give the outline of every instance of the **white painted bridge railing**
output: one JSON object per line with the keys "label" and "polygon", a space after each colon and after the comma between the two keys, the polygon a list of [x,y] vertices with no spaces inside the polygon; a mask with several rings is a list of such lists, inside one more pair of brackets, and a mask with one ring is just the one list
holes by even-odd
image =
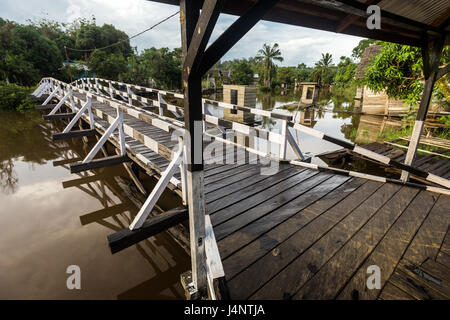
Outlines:
{"label": "white painted bridge railing", "polygon": [[[145,118],[146,121],[170,132],[179,130],[178,144],[176,149],[172,152],[170,164],[161,175],[157,183],[130,225],[129,230],[136,230],[141,228],[169,183],[173,183],[181,189],[183,204],[186,205],[187,197],[186,172],[186,148],[183,137],[184,129],[173,125],[161,124],[160,115],[155,115],[147,110],[135,112],[128,105],[125,110],[122,105],[114,101],[110,97],[106,98],[100,97],[101,93],[93,93],[72,85],[50,78],[44,78],[33,94],[36,98],[46,94],[50,95],[42,104],[47,105],[53,98],[59,99],[59,103],[48,113],[54,115],[64,105],[69,106],[76,113],[65,128],[62,133],[69,133],[78,120],[82,118],[88,122],[91,129],[98,128],[104,133],[101,137],[83,160],[83,164],[91,162],[100,149],[108,139],[116,139],[113,135],[114,131],[118,130],[118,143],[121,156],[125,156],[127,147],[124,135],[131,134],[130,136],[136,138],[135,130],[123,123],[123,111],[142,120],[142,114],[153,114],[155,118]],[[209,215],[205,215],[205,244],[208,292],[211,298],[215,300],[214,280],[225,276],[223,268]],[[96,109],[93,105],[93,99],[108,104],[117,110],[116,119],[109,116],[104,117],[100,110]],[[109,127],[105,129],[100,124],[95,122],[94,115],[108,121]],[[174,178],[174,174],[178,167],[181,171],[181,182]],[[147,135],[142,141],[147,143],[158,153],[158,147],[146,141]],[[84,95],[85,99],[75,97],[74,92]],[[81,107],[77,107],[77,102]]]}
{"label": "white painted bridge railing", "polygon": [[[291,116],[274,111],[270,111],[240,106],[208,99],[202,99],[202,103],[204,122],[204,129],[209,124],[217,127],[221,132],[224,126],[228,126],[232,131],[252,137],[257,137],[265,139],[271,143],[279,144],[280,150],[278,158],[269,152],[264,152],[247,147],[245,147],[248,151],[257,154],[261,156],[273,158],[276,160],[286,160],[288,145],[292,148],[297,158],[292,163],[297,165],[299,159],[304,162],[305,158],[297,143],[290,132],[289,128],[296,130],[340,146],[371,160],[403,170],[435,184],[442,186],[448,189],[450,188],[450,182],[449,180],[427,172],[399,162],[347,141],[327,135],[315,129],[294,122]],[[208,112],[206,105],[211,105],[236,111],[246,111],[256,115],[281,120],[281,132],[277,133],[231,121],[215,117]],[[97,83],[101,81],[108,83],[110,87],[114,85],[158,94],[160,96],[183,99],[182,94],[138,86],[120,82],[103,79],[90,78],[89,81],[93,81]],[[126,92],[121,92],[125,97],[149,102],[163,109],[172,110],[177,110],[181,109],[180,107],[159,102],[159,101],[149,99],[145,100],[135,94],[128,95]],[[211,136],[217,140],[229,144],[234,142],[215,136]],[[331,166],[326,168],[330,170],[334,170]]]}
{"label": "white painted bridge railing", "polygon": [[[261,156],[275,158],[279,160],[287,160],[287,147],[290,146],[298,160],[306,160],[297,143],[289,130],[289,123],[292,119],[292,116],[274,111],[270,111],[235,105],[223,102],[216,101],[209,99],[202,99],[203,121],[203,127],[206,134],[207,125],[217,127],[226,137],[228,128],[228,133],[239,134],[266,140],[271,144],[279,145],[279,152],[278,157],[270,153],[244,146],[248,151]],[[167,103],[164,99],[173,98],[182,100],[184,98],[183,94],[177,93],[120,82],[97,78],[84,78],[74,81],[72,84],[91,93],[96,93],[103,96],[108,96],[112,99],[125,103],[130,106],[136,105],[140,105],[144,108],[157,107],[159,116],[163,116],[163,111],[168,110],[179,120],[179,115],[183,113],[183,109],[179,106]],[[228,110],[249,112],[256,115],[273,118],[281,121],[281,132],[279,133],[228,120],[214,116],[208,110],[207,105],[209,105]],[[143,92],[156,95],[156,100],[136,94],[136,92]],[[214,139],[230,144],[229,140],[210,135]],[[165,120],[174,121],[178,125],[183,126],[183,123],[172,118],[164,118]],[[120,100],[114,97],[118,96]],[[241,147],[242,145],[234,143]]]}

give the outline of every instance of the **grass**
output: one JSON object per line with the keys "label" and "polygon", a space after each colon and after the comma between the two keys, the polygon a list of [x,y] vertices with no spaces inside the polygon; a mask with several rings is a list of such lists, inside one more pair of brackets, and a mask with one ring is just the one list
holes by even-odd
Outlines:
{"label": "grass", "polygon": [[377,141],[381,142],[386,141],[390,141],[398,139],[401,137],[410,136],[412,132],[413,127],[411,126],[404,126],[398,129],[391,128],[383,130],[383,132],[378,136]]}

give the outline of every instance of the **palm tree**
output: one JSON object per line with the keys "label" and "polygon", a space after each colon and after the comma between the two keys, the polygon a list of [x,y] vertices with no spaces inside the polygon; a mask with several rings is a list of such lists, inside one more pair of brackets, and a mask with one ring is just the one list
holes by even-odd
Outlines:
{"label": "palm tree", "polygon": [[315,64],[315,67],[312,73],[313,79],[321,85],[323,85],[323,81],[324,75],[328,70],[331,66],[332,62],[332,55],[329,53],[322,54],[322,58]]}
{"label": "palm tree", "polygon": [[279,50],[279,46],[276,42],[273,46],[268,45],[264,42],[263,48],[258,51],[256,58],[258,62],[262,62],[263,69],[264,75],[263,77],[264,85],[270,87],[271,85],[274,67],[274,62],[272,61],[277,61],[281,62],[284,60],[281,55],[281,51]]}
{"label": "palm tree", "polygon": [[322,59],[321,59],[315,64],[320,66],[329,67],[331,65],[332,61],[332,55],[329,53],[322,54]]}

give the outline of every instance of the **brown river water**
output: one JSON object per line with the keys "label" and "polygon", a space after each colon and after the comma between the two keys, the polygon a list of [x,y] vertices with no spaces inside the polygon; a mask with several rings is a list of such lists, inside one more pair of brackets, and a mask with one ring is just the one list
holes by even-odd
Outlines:
{"label": "brown river water", "polygon": [[[81,157],[87,153],[80,138],[56,143],[51,141],[52,124],[41,121],[41,114],[36,112],[21,113],[14,111],[0,111],[0,299],[185,299],[179,279],[179,274],[189,269],[190,259],[183,249],[169,236],[163,233],[113,255],[108,248],[107,235],[128,226],[130,217],[137,213],[138,206],[127,197],[126,186],[131,184],[126,171],[122,166],[109,167],[94,172],[102,176],[100,180],[71,187],[63,188],[62,181],[80,179],[79,175],[70,173],[67,166],[53,166],[53,161]],[[69,265],[78,265],[81,271],[81,289],[69,290],[65,284],[69,275],[66,271]],[[168,191],[158,204],[163,208],[168,209],[178,202]],[[154,180],[147,176],[142,176],[146,190],[151,190]]]}

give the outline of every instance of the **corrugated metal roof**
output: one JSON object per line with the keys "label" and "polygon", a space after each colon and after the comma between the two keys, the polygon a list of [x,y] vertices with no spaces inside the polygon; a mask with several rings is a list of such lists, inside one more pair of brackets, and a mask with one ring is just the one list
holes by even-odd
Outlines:
{"label": "corrugated metal roof", "polygon": [[389,12],[423,23],[430,25],[437,19],[439,18],[441,14],[445,14],[450,6],[450,0],[382,0],[379,4],[380,8]]}

